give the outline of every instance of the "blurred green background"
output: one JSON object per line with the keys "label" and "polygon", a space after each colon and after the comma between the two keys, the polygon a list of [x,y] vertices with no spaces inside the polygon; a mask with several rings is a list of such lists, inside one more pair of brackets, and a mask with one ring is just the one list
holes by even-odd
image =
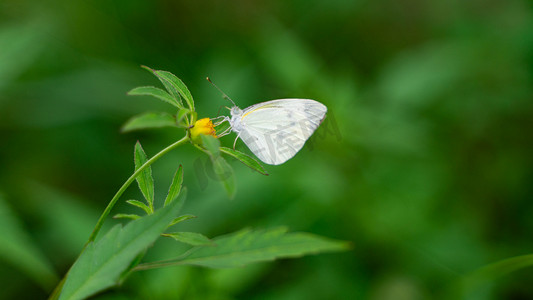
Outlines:
{"label": "blurred green background", "polygon": [[[306,231],[353,242],[353,251],[279,261],[230,270],[210,270],[191,267],[178,267],[135,273],[123,286],[100,295],[96,299],[422,299],[450,297],[454,284],[468,273],[490,263],[510,257],[533,253],[533,4],[528,0],[420,1],[307,0],[289,1],[138,1],[0,0],[0,244],[0,282],[2,299],[33,299],[46,297],[56,280],[49,270],[62,277],[76,257],[108,201],[133,170],[133,145],[139,139],[150,156],[182,136],[181,130],[171,129],[120,134],[120,126],[132,115],[146,111],[172,111],[171,107],[153,98],[125,96],[129,89],[143,85],[159,85],[155,77],[138,67],[142,64],[173,72],[188,85],[196,101],[200,117],[214,117],[225,102],[204,77],[209,76],[241,107],[272,99],[293,97],[317,99],[329,107],[328,119],[298,155],[282,166],[266,166],[271,176],[263,177],[233,160],[238,188],[236,199],[229,202],[221,185],[203,172],[206,158],[189,145],[169,154],[153,166],[157,195],[161,203],[177,165],[183,164],[189,195],[184,211],[199,216],[181,227],[185,230],[194,230],[211,237],[249,226],[258,228],[286,225],[293,231]],[[470,299],[533,299],[533,269],[524,269],[475,287],[463,296]],[[159,241],[147,259],[169,256],[177,250],[172,241]],[[131,187],[122,199],[141,198],[137,190]],[[234,134],[222,139],[224,146],[232,145]],[[123,202],[114,212],[130,212]],[[238,149],[249,152],[240,141]]]}

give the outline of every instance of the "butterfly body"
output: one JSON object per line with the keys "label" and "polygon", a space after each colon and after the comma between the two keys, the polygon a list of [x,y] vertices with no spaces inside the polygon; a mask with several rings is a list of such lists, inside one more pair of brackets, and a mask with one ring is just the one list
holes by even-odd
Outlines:
{"label": "butterfly body", "polygon": [[273,165],[279,165],[291,158],[302,148],[306,141],[318,127],[324,118],[327,111],[326,106],[314,100],[306,99],[280,99],[259,103],[251,106],[243,110],[236,106],[231,109],[231,118],[226,119],[230,124],[232,131],[236,132],[238,136],[259,159],[265,163]]}

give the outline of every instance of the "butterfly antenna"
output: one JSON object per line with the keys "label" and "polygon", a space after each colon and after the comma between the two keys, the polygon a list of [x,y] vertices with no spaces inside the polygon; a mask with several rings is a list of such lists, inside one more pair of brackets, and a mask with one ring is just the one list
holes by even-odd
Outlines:
{"label": "butterfly antenna", "polygon": [[220,115],[220,113],[221,109],[225,106],[220,106],[218,112],[217,113],[217,117],[216,117],[217,119]]}
{"label": "butterfly antenna", "polygon": [[218,91],[222,93],[223,98],[228,100],[229,101],[235,106],[236,106],[235,102],[228,96],[216,85],[211,81],[209,77],[206,77],[207,81],[209,81]]}

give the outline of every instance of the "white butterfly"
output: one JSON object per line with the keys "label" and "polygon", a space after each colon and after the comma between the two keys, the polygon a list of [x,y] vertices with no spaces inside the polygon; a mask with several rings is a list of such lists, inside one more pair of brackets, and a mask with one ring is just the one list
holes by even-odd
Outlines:
{"label": "white butterfly", "polygon": [[[262,161],[267,164],[274,165],[282,164],[294,156],[303,146],[306,141],[320,125],[327,111],[326,106],[314,100],[306,99],[279,99],[256,104],[242,110],[234,104],[231,110],[231,118],[225,116],[216,126],[225,121],[229,121],[230,127],[218,136],[223,136],[233,131],[238,134],[236,140],[240,137],[250,150]],[[233,102],[224,94],[225,98]]]}

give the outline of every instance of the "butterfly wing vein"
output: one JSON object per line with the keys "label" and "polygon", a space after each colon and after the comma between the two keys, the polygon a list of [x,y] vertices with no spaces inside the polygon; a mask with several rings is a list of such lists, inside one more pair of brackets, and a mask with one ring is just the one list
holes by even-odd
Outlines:
{"label": "butterfly wing vein", "polygon": [[280,99],[257,104],[250,107],[244,110],[242,119],[243,129],[239,132],[239,136],[252,152],[262,161],[268,164],[277,165],[281,164],[294,156],[304,145],[307,140],[319,126],[328,109],[322,104],[316,101],[307,99]]}

